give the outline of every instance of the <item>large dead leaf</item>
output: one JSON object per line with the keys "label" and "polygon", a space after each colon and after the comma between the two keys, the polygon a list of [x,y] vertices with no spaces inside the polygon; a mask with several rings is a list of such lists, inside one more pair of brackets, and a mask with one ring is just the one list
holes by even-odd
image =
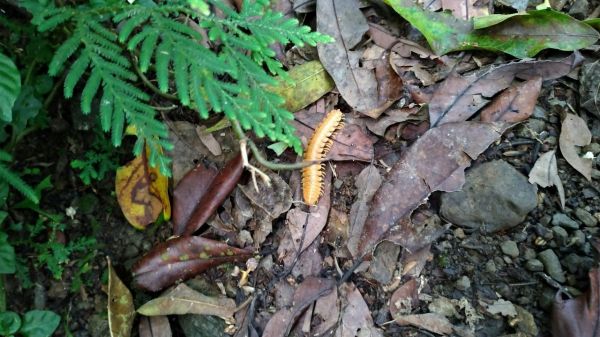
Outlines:
{"label": "large dead leaf", "polygon": [[145,229],[148,225],[156,220],[163,208],[160,195],[154,194],[151,187],[152,181],[148,164],[146,158],[145,151],[139,156],[138,156],[124,166],[117,169],[115,183],[115,189],[120,207],[129,223],[137,229]]}
{"label": "large dead leaf", "polygon": [[176,228],[184,228],[195,208],[202,197],[206,192],[211,183],[218,172],[216,169],[207,168],[203,164],[199,164],[188,172],[181,179],[173,191],[173,218],[172,220]]}
{"label": "large dead leaf", "polygon": [[281,80],[279,85],[271,90],[284,98],[285,100],[284,108],[289,111],[294,112],[304,108],[332,90],[335,85],[332,79],[326,71],[320,61],[311,61],[300,65],[296,66],[288,71],[288,75],[293,80],[293,84],[285,81]]}
{"label": "large dead leaf", "polygon": [[510,85],[514,78],[531,79],[538,76],[545,80],[556,79],[567,74],[582,61],[580,54],[575,53],[564,59],[556,61],[552,60],[524,61],[503,64],[498,66],[492,66],[467,76],[463,76],[453,72],[441,83],[437,87],[429,104],[431,127],[450,122],[456,122],[466,120],[488,103],[489,99],[497,93]]}
{"label": "large dead leaf", "polygon": [[135,310],[131,293],[127,287],[123,283],[118,276],[112,266],[110,258],[107,258],[109,272],[108,285],[108,317],[109,329],[111,337],[129,337],[133,326],[133,322],[135,315]]}
{"label": "large dead leaf", "polygon": [[389,106],[390,102],[379,102],[378,83],[373,70],[360,66],[361,52],[352,50],[360,41],[369,28],[366,19],[360,10],[358,0],[317,0],[317,28],[319,32],[335,37],[335,42],[331,43],[318,45],[319,58],[325,68],[333,79],[341,95],[351,107],[374,118],[375,118]]}
{"label": "large dead leaf", "polygon": [[541,89],[542,79],[538,76],[533,79],[520,83],[505,90],[492,100],[493,101],[480,112],[481,121],[487,122],[494,121],[502,121],[514,123],[520,122],[526,120],[533,112]]}
{"label": "large dead leaf", "polygon": [[140,288],[150,291],[158,291],[179,281],[186,280],[202,272],[207,269],[227,262],[242,261],[252,256],[252,251],[233,247],[221,242],[195,236],[184,236],[172,239],[157,245],[133,266],[132,271],[134,278],[134,284]]}
{"label": "large dead leaf", "polygon": [[552,318],[552,333],[553,337],[596,337],[600,335],[599,329],[600,325],[600,273],[598,268],[589,271],[590,289],[586,293],[576,298],[565,300],[560,292],[556,295],[553,307]]}
{"label": "large dead leaf", "polygon": [[161,296],[147,302],[138,308],[137,312],[143,315],[148,316],[183,315],[188,314],[215,315],[227,320],[233,320],[233,315],[236,308],[235,300],[224,297],[212,297],[204,295],[192,289],[183,283],[176,287]]}
{"label": "large dead leaf", "polygon": [[340,299],[342,299],[342,305],[340,322],[335,333],[334,337],[353,337],[358,336],[381,337],[383,336],[382,332],[377,328],[375,326],[371,316],[371,312],[361,294],[355,286],[349,282],[340,286]]}
{"label": "large dead leaf", "polygon": [[578,148],[590,144],[592,135],[585,121],[577,115],[568,113],[562,123],[561,132],[559,139],[559,145],[562,154],[569,164],[579,172],[589,181],[591,181],[592,164],[593,160],[590,158],[582,158],[579,154]]}
{"label": "large dead leaf", "polygon": [[557,163],[554,149],[540,156],[529,174],[529,183],[535,183],[542,187],[556,186],[560,200],[561,208],[564,209],[565,205],[565,194],[561,179],[558,175]]}
{"label": "large dead leaf", "polygon": [[[343,128],[335,133],[331,150],[327,155],[325,159],[339,161],[348,160],[371,161],[374,154],[373,145],[376,140],[372,138],[358,125],[346,122]],[[315,129],[323,118],[323,114],[314,113],[310,113],[306,111],[301,111],[295,114],[295,118],[294,125],[296,129],[296,133],[302,141],[305,147],[310,137],[314,132]]]}
{"label": "large dead leaf", "polygon": [[358,254],[361,256],[370,252],[389,230],[398,224],[400,220],[407,218],[433,191],[444,191],[449,192],[459,190],[465,182],[464,169],[470,166],[471,162],[491,144],[498,139],[507,128],[508,124],[499,122],[495,123],[462,122],[446,124],[429,130],[412,145],[392,168],[381,187],[377,191],[372,202],[371,209],[359,241]]}
{"label": "large dead leaf", "polygon": [[275,313],[271,318],[264,329],[262,337],[281,337],[288,336],[293,324],[306,308],[316,300],[330,293],[335,288],[335,283],[333,279],[328,279],[312,277],[307,277],[294,292],[293,300],[293,304],[291,308],[284,308]]}
{"label": "large dead leaf", "polygon": [[172,331],[170,326],[169,319],[165,316],[154,316],[150,317],[141,317],[139,324],[139,337],[172,337]]}
{"label": "large dead leaf", "polygon": [[239,153],[225,165],[214,178],[209,186],[196,205],[187,222],[183,225],[180,223],[174,223],[174,235],[191,235],[199,229],[215,212],[223,202],[231,193],[236,186],[243,172],[243,165],[241,153]]}
{"label": "large dead leaf", "polygon": [[359,242],[363,228],[368,216],[371,201],[374,195],[381,185],[383,180],[377,168],[373,165],[369,165],[358,175],[355,181],[355,185],[358,192],[356,200],[351,207],[349,216],[350,220],[349,238],[346,246],[353,256],[358,257],[358,252]]}

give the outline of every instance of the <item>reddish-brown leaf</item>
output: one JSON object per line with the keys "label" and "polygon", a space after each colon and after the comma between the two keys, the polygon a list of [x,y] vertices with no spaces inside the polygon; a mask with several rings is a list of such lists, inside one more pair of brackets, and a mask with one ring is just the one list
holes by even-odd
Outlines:
{"label": "reddish-brown leaf", "polygon": [[231,193],[237,184],[243,172],[242,154],[238,154],[225,165],[214,178],[206,191],[200,199],[185,226],[175,223],[174,226],[174,235],[191,235],[199,229],[214,213],[223,202]]}
{"label": "reddish-brown leaf", "polygon": [[228,262],[242,261],[250,257],[253,252],[249,250],[233,247],[221,242],[195,236],[181,236],[157,245],[133,266],[134,284],[139,288],[150,291],[158,291],[179,281],[187,280],[209,268]]}
{"label": "reddish-brown leaf", "polygon": [[284,308],[277,312],[268,322],[263,333],[263,337],[269,337],[288,336],[290,330],[296,320],[309,305],[321,297],[330,293],[335,288],[335,283],[333,279],[329,279],[309,277],[298,287],[294,293],[293,300],[293,306],[290,308]]}
{"label": "reddish-brown leaf", "polygon": [[385,181],[375,194],[370,211],[359,242],[359,256],[369,253],[372,249],[392,227],[398,224],[400,220],[408,217],[433,191],[455,191],[461,188],[465,180],[464,171],[478,155],[484,151],[490,144],[497,140],[508,127],[508,123],[500,123],[459,122],[446,124],[428,131],[409,148],[392,168]]}
{"label": "reddish-brown leaf", "polygon": [[540,93],[542,81],[542,77],[536,77],[527,81],[518,84],[505,90],[502,93],[492,100],[492,102],[481,111],[481,120],[485,122],[498,121],[502,121],[514,123],[520,122],[526,120],[533,113],[537,99]]}
{"label": "reddish-brown leaf", "polygon": [[451,122],[458,122],[466,120],[488,103],[488,99],[509,86],[515,77],[523,79],[531,79],[538,76],[545,80],[555,79],[564,76],[580,63],[582,59],[580,53],[574,53],[570,56],[561,60],[543,60],[514,62],[491,67],[467,76],[462,76],[456,73],[452,73],[441,83],[437,87],[432,97],[429,107],[430,120],[432,127]]}
{"label": "reddish-brown leaf", "polygon": [[392,318],[395,318],[403,315],[410,314],[417,306],[419,302],[418,291],[418,284],[416,279],[411,279],[395,290],[390,299],[390,305],[389,307]]}
{"label": "reddish-brown leaf", "polygon": [[590,289],[584,294],[574,299],[564,300],[560,292],[556,295],[553,307],[552,320],[552,333],[553,337],[600,337],[600,272],[597,268],[589,271],[590,285]]}
{"label": "reddish-brown leaf", "polygon": [[196,206],[209,187],[214,178],[218,174],[217,170],[208,168],[201,163],[187,173],[179,182],[173,191],[173,214],[172,218],[175,228],[184,228]]}

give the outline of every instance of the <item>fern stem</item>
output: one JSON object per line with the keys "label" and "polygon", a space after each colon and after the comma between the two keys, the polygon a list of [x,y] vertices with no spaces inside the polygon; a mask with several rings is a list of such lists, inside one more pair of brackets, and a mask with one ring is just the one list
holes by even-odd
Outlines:
{"label": "fern stem", "polygon": [[134,69],[136,73],[141,79],[144,84],[152,91],[160,96],[170,100],[178,100],[177,96],[167,93],[162,92],[160,89],[153,84],[151,82],[145,75],[141,70],[138,65],[136,60],[132,57],[131,58],[132,64]]}
{"label": "fern stem", "polygon": [[267,168],[271,170],[279,171],[288,170],[296,170],[316,164],[322,161],[312,161],[292,163],[277,163],[267,160],[252,140],[248,139],[243,131],[241,126],[237,120],[230,120],[231,122],[232,128],[238,139],[245,140],[253,154],[258,163]]}

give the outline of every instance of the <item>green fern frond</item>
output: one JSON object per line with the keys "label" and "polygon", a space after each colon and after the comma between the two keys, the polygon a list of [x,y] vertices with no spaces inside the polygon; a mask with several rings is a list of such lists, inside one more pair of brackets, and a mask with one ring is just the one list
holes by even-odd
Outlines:
{"label": "green fern frond", "polygon": [[10,58],[0,52],[0,119],[5,122],[12,122],[12,108],[21,90],[21,80],[19,71],[16,66]]}
{"label": "green fern frond", "polygon": [[24,181],[23,181],[19,175],[13,172],[7,167],[3,164],[0,164],[0,180],[7,183],[21,193],[24,197],[28,199],[35,204],[39,204],[39,198],[37,194],[32,187],[31,187]]}

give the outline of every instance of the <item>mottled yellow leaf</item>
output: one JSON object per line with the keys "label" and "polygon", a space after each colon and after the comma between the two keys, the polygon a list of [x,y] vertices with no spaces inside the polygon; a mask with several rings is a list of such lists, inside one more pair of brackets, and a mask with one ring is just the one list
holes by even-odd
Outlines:
{"label": "mottled yellow leaf", "polygon": [[[151,194],[159,198],[162,204],[163,210],[163,216],[165,220],[169,220],[171,216],[171,208],[170,201],[168,193],[168,183],[169,181],[167,177],[161,173],[159,167],[149,167],[150,191]],[[146,144],[146,156],[149,156],[150,149]],[[160,149],[161,154],[163,149]]]}
{"label": "mottled yellow leaf", "polygon": [[135,312],[132,296],[129,290],[120,279],[112,267],[110,258],[107,258],[109,272],[108,285],[108,320],[110,333],[111,337],[129,337],[132,329]]}

